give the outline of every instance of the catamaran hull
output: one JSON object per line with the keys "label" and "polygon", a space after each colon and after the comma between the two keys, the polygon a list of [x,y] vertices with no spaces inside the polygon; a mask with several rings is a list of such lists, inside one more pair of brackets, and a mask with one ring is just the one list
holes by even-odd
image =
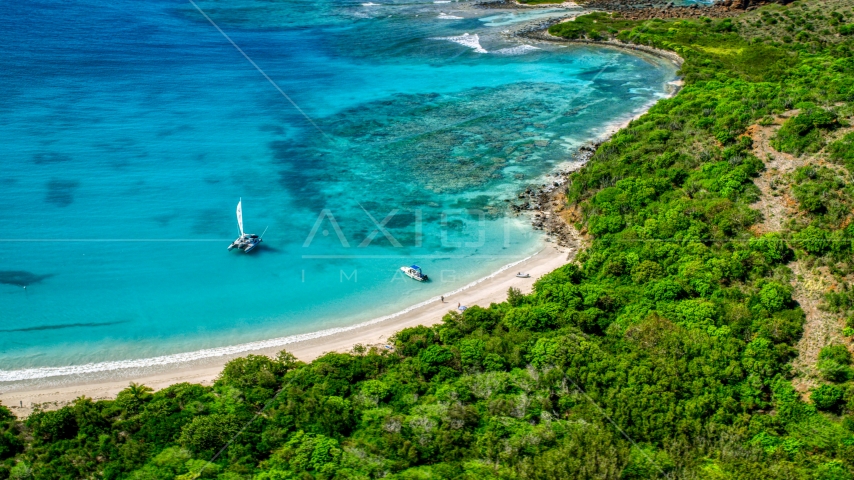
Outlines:
{"label": "catamaran hull", "polygon": [[240,241],[240,238],[234,242],[228,247],[228,252],[235,248],[245,252],[243,253],[248,253],[256,248],[260,244],[262,240],[260,238],[256,238],[251,241]]}

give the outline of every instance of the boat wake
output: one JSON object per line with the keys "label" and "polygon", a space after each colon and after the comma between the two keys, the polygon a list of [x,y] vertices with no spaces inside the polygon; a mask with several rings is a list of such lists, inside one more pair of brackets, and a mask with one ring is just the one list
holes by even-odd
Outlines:
{"label": "boat wake", "polygon": [[[333,328],[307,333],[223,347],[204,349],[196,351],[148,358],[94,363],[79,365],[56,367],[45,367],[14,370],[0,370],[0,382],[9,382],[113,371],[127,369],[172,365],[278,347],[303,341],[315,339],[355,330],[399,317],[419,308],[436,302],[441,296],[436,296],[392,314],[376,318],[365,322],[350,326]],[[536,256],[538,252],[523,259],[506,265],[491,274],[452,291],[444,293],[443,297],[448,297],[473,287],[498,275],[507,270]]]}

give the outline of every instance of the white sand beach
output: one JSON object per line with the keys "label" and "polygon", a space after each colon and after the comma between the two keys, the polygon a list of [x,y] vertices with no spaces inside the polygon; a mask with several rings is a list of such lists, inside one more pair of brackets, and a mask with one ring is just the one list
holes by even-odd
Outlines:
{"label": "white sand beach", "polygon": [[[232,358],[253,354],[274,355],[284,348],[301,360],[308,362],[328,352],[348,352],[357,344],[385,346],[392,335],[403,328],[439,323],[447,312],[456,309],[458,304],[486,306],[505,300],[508,289],[514,287],[526,293],[531,291],[535,280],[569,262],[576,252],[571,249],[561,249],[549,243],[543,250],[508,270],[504,270],[462,291],[445,297],[445,304],[438,300],[377,323],[371,323],[352,330],[288,344],[287,346],[249,351],[238,354],[211,358],[189,364],[175,364],[164,367],[155,373],[140,374],[134,370],[109,372],[109,377],[99,378],[85,375],[33,385],[11,382],[0,385],[0,403],[8,407],[19,417],[26,417],[39,404],[44,409],[58,408],[82,396],[94,399],[111,399],[131,382],[144,384],[158,390],[180,382],[209,384],[214,381],[225,363]],[[514,275],[519,271],[529,273],[531,278],[518,278]]]}

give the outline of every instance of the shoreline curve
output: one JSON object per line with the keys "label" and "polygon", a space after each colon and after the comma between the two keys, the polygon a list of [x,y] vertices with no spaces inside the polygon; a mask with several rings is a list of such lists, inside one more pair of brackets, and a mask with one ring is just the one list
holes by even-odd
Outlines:
{"label": "shoreline curve", "polygon": [[96,362],[79,365],[52,367],[42,367],[13,370],[0,370],[0,383],[103,372],[145,367],[173,365],[193,361],[251,352],[285,346],[291,344],[357,330],[402,316],[414,310],[436,302],[441,297],[449,298],[454,295],[461,293],[486,281],[515,266],[532,259],[544,251],[544,249],[517,261],[505,265],[488,275],[442,295],[433,297],[396,312],[353,325],[325,329],[306,333],[219,347],[208,348],[194,351],[136,359]]}
{"label": "shoreline curve", "polygon": [[[356,344],[383,347],[390,337],[402,329],[419,325],[433,325],[439,323],[447,312],[455,309],[454,302],[469,306],[505,302],[508,288],[518,288],[526,293],[531,291],[536,280],[571,261],[577,249],[560,248],[551,243],[545,243],[544,248],[530,256],[508,264],[488,275],[445,294],[445,304],[434,297],[398,312],[355,325],[227,347],[191,352],[196,358],[153,364],[150,358],[135,361],[146,365],[121,364],[125,367],[117,370],[105,370],[105,364],[121,362],[101,362],[88,367],[92,371],[86,372],[79,366],[73,367],[81,370],[69,372],[66,367],[46,367],[52,370],[41,370],[39,378],[22,378],[24,370],[0,372],[0,401],[19,417],[26,417],[37,407],[48,410],[62,407],[82,396],[96,400],[113,398],[132,381],[144,384],[157,390],[182,382],[209,384],[220,374],[224,365],[230,360],[247,354],[274,355],[287,346],[286,350],[302,361],[310,361],[329,352],[350,352]],[[508,273],[515,267],[530,274],[531,278],[522,279]],[[68,372],[66,375],[56,375],[57,371]]]}
{"label": "shoreline curve", "polygon": [[[436,303],[439,297],[435,296],[400,311],[353,325],[235,345],[142,359],[92,363],[83,365],[0,371],[0,401],[20,417],[25,417],[37,407],[45,409],[58,408],[82,396],[96,400],[112,398],[132,380],[159,389],[181,382],[209,384],[218,376],[227,361],[249,353],[273,355],[287,345],[293,345],[288,351],[303,361],[310,361],[326,353],[350,351],[356,344],[377,345],[402,329],[418,325],[435,325],[451,309]],[[548,243],[545,248],[530,256],[506,265],[486,276],[445,294],[448,299],[468,293],[468,305],[483,305],[506,300],[507,288],[514,287],[529,293],[538,278],[572,261],[577,248],[562,249]],[[614,42],[571,41],[550,35],[547,30],[539,32],[552,38],[528,37],[537,40],[560,43],[580,43],[621,48],[665,58],[680,66],[684,60],[675,54],[644,46]],[[677,95],[681,85],[677,78],[671,92],[630,115],[628,119],[613,123],[596,143],[602,142],[643,114],[659,101]],[[499,274],[522,264],[531,275],[531,279],[499,278]],[[109,373],[108,377],[92,378],[86,376],[99,373]],[[578,167],[586,165],[586,158]],[[52,380],[43,383],[33,381]]]}

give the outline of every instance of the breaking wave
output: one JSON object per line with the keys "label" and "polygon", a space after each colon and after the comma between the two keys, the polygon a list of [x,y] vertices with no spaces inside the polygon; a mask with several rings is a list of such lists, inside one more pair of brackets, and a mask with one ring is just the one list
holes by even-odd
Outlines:
{"label": "breaking wave", "polygon": [[527,53],[536,50],[540,50],[540,48],[530,45],[525,44],[511,47],[510,47],[492,51],[491,53],[495,54],[506,55],[519,55]]}
{"label": "breaking wave", "polygon": [[467,33],[462,34],[464,35],[449,37],[440,37],[435,39],[441,40],[445,40],[453,42],[470,48],[479,53],[488,53],[480,44],[478,35],[476,34],[471,35]]}

